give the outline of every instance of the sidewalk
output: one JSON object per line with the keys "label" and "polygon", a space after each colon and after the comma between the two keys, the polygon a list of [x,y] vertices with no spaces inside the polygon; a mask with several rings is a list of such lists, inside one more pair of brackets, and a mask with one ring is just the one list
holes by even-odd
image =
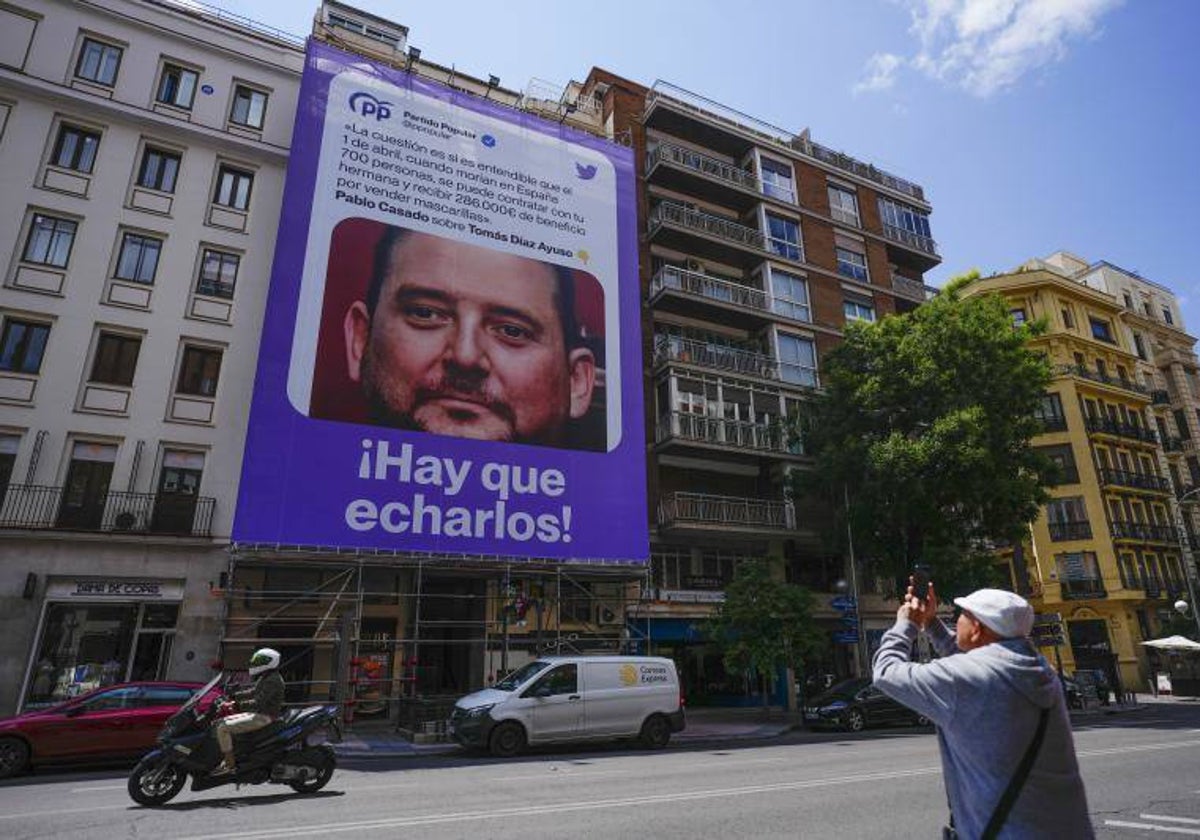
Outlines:
{"label": "sidewalk", "polygon": [[[766,712],[758,708],[698,708],[687,710],[685,730],[672,735],[672,743],[681,745],[752,740],[766,740],[780,737],[798,726],[798,717],[774,708]],[[334,746],[340,757],[410,757],[457,753],[462,749],[455,743],[414,744],[394,732],[391,727],[378,724],[359,725],[346,732],[342,741]]]}

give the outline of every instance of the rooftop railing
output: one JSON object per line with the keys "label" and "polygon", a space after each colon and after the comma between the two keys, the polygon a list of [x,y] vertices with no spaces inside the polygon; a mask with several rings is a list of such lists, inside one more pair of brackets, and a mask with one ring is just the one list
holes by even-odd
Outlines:
{"label": "rooftop railing", "polygon": [[762,184],[755,174],[729,163],[674,144],[660,143],[647,153],[646,171],[648,172],[660,162],[666,162],[704,174],[737,187],[756,192],[762,192]]}
{"label": "rooftop railing", "polygon": [[659,504],[659,523],[664,526],[687,524],[790,530],[796,528],[794,508],[790,502],[743,497],[734,497],[684,492],[676,492],[663,497]]}
{"label": "rooftop railing", "polygon": [[770,311],[770,304],[766,294],[762,290],[692,271],[672,266],[663,266],[654,276],[651,282],[649,292],[650,299],[665,290],[673,290],[714,301],[765,311]]}

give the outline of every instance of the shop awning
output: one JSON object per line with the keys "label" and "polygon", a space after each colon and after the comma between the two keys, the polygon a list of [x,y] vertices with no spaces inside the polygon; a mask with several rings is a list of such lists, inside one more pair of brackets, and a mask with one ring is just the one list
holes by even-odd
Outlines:
{"label": "shop awning", "polygon": [[630,631],[634,638],[642,638],[648,635],[653,642],[703,642],[706,638],[706,621],[694,619],[666,618],[653,618],[653,619],[633,621],[629,623]]}

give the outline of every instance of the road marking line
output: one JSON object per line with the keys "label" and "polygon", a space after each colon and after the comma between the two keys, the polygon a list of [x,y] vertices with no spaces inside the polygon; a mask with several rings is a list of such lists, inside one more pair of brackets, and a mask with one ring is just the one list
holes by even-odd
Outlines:
{"label": "road marking line", "polygon": [[1200,825],[1200,819],[1163,815],[1159,815],[1142,813],[1138,815],[1140,819],[1149,820],[1156,820],[1168,822],[1175,822],[1193,825]]}
{"label": "road marking line", "polygon": [[1133,752],[1150,751],[1200,746],[1200,740],[1180,742],[1134,745],[1110,748],[1077,751],[1077,757],[1095,757]]}
{"label": "road marking line", "polygon": [[85,813],[104,810],[122,810],[131,808],[133,804],[125,803],[117,805],[103,805],[86,808],[64,809],[55,809],[50,811],[30,812],[11,814],[0,814],[0,820],[10,820],[14,819],[51,816],[63,814],[81,813]]}
{"label": "road marking line", "polygon": [[97,786],[92,787],[74,788],[70,789],[68,793],[80,793],[106,791],[117,790],[121,790],[126,788],[127,784],[119,784],[115,785]]}
{"label": "road marking line", "polygon": [[1170,826],[1165,826],[1146,823],[1139,823],[1126,821],[1112,820],[1105,820],[1105,826],[1137,829],[1161,832],[1200,836],[1200,829],[1193,829]]}
{"label": "road marking line", "polygon": [[919,768],[912,770],[734,788],[714,789],[648,796],[578,802],[556,803],[546,805],[463,812],[308,826],[298,826],[283,828],[190,837],[185,840],[231,840],[235,838],[267,838],[302,836],[314,834],[430,825],[443,823],[488,820],[512,816],[525,816],[686,801],[717,797],[726,797],[797,790],[803,789],[928,775],[940,773],[940,766]]}

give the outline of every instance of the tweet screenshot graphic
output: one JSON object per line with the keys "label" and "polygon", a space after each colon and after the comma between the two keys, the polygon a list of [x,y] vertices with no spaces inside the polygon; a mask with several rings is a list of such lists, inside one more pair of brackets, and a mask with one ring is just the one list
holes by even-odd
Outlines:
{"label": "tweet screenshot graphic", "polygon": [[277,245],[235,524],[237,541],[608,561],[645,560],[647,555],[634,170],[630,149],[391,68],[375,67],[315,42],[309,47]]}

